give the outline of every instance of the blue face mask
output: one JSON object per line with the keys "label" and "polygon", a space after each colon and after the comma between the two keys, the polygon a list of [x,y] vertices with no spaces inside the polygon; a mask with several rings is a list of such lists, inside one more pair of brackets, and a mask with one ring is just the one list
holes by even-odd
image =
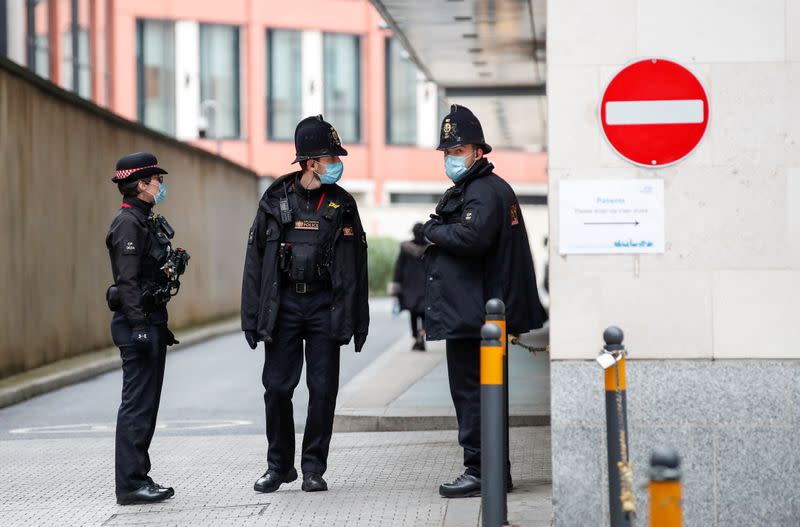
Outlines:
{"label": "blue face mask", "polygon": [[321,163],[325,168],[325,173],[321,174],[317,173],[319,176],[322,184],[333,184],[339,181],[342,175],[343,171],[343,163],[341,161],[333,163],[327,164]]}
{"label": "blue face mask", "polygon": [[448,155],[445,158],[445,171],[447,176],[454,182],[459,181],[469,169],[465,164],[467,159],[474,155],[474,153],[463,157]]}
{"label": "blue face mask", "polygon": [[165,200],[167,193],[166,182],[159,182],[159,192],[155,194],[150,194],[153,196],[155,204],[160,204]]}

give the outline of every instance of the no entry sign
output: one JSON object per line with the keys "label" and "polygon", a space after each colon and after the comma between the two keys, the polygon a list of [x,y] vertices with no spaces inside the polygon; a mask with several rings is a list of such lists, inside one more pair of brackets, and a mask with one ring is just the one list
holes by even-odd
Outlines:
{"label": "no entry sign", "polygon": [[702,84],[688,69],[672,61],[654,58],[637,61],[625,67],[612,78],[603,95],[600,108],[601,125],[606,138],[614,150],[625,159],[638,165],[653,167],[660,167],[677,162],[689,154],[701,140],[707,128],[709,116],[708,98]]}

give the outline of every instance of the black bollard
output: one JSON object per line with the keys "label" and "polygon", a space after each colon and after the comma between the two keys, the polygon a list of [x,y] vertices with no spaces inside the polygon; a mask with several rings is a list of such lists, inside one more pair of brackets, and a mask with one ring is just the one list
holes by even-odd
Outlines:
{"label": "black bollard", "polygon": [[482,327],[481,333],[482,339],[480,361],[481,399],[481,486],[483,527],[499,527],[503,525],[504,519],[506,459],[504,455],[503,432],[503,348],[501,340],[502,331],[497,325],[488,323]]}
{"label": "black bollard", "polygon": [[[506,463],[506,473],[510,479],[509,430],[509,391],[508,368],[508,340],[505,313],[505,306],[502,300],[494,298],[488,301],[485,306],[486,312],[486,324],[496,324],[501,329],[501,336],[500,341],[503,348],[503,395],[504,415],[503,427],[504,463]],[[503,506],[503,513],[504,525],[508,525],[507,500],[504,493]],[[507,483],[506,487],[507,491],[509,487]]]}
{"label": "black bollard", "polygon": [[611,527],[630,527],[631,517],[635,512],[632,483],[632,476],[628,453],[627,406],[626,393],[625,348],[623,344],[624,334],[620,328],[613,326],[606,329],[603,334],[605,345],[601,357],[607,361],[597,361],[604,365],[605,381],[605,398],[606,406],[610,523]]}

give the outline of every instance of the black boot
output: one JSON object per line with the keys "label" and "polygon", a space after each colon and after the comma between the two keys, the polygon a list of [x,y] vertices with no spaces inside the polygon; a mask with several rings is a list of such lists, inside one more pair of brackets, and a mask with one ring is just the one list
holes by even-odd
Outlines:
{"label": "black boot", "polygon": [[301,487],[302,491],[311,492],[327,491],[328,489],[327,484],[320,474],[314,473],[304,473],[303,478],[303,482]]}
{"label": "black boot", "polygon": [[440,485],[439,492],[442,497],[453,498],[475,497],[481,495],[481,480],[477,477],[466,473],[457,477],[453,482]]}
{"label": "black boot", "polygon": [[141,504],[148,503],[156,503],[168,499],[174,495],[174,490],[171,488],[164,488],[151,483],[147,483],[136,490],[124,493],[117,493],[116,498],[119,505]]}
{"label": "black boot", "polygon": [[254,490],[259,492],[266,493],[276,492],[281,484],[293,482],[297,479],[298,475],[295,468],[291,468],[287,473],[280,473],[271,469],[267,470],[262,477],[257,480],[254,485]]}

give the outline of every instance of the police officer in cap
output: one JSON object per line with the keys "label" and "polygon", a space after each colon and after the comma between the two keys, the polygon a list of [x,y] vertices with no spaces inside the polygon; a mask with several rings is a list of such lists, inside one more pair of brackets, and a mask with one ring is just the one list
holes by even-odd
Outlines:
{"label": "police officer in cap", "polygon": [[[496,297],[505,302],[508,333],[519,334],[542,326],[546,316],[539,300],[530,247],[519,203],[510,185],[494,173],[494,166],[484,157],[493,150],[485,141],[481,125],[476,116],[466,107],[452,104],[450,113],[443,119],[438,150],[444,151],[444,172],[455,185],[446,191],[424,228],[424,236],[433,243],[425,255],[427,280],[425,323],[428,340],[446,340],[446,355],[450,388],[459,427],[459,443],[463,447],[465,471],[452,482],[440,485],[441,496],[454,498],[480,495],[481,460],[480,405],[480,330],[485,320],[485,302]],[[510,462],[508,462],[507,486],[511,488]]]}
{"label": "police officer in cap", "polygon": [[248,239],[243,278],[241,316],[245,338],[253,350],[261,340],[265,342],[265,360],[262,378],[263,383],[268,447],[267,470],[253,485],[258,492],[274,492],[283,484],[297,480],[292,394],[300,379],[305,350],[306,378],[309,391],[309,403],[302,448],[303,491],[326,491],[328,484],[324,481],[339,383],[339,347],[354,338],[356,352],[360,351],[366,339],[369,325],[366,239],[354,198],[337,184],[344,170],[340,157],[347,155],[334,128],[319,115],[301,120],[295,131],[296,160],[300,169],[275,180],[262,196]]}
{"label": "police officer in cap", "polygon": [[121,505],[162,501],[174,496],[174,490],[157,484],[148,476],[151,466],[148,450],[154,433],[163,381],[167,346],[178,343],[167,326],[168,318],[166,304],[179,288],[178,276],[184,271],[188,256],[183,249],[173,249],[171,243],[174,232],[164,218],[155,214],[152,208],[164,200],[167,188],[162,177],[168,172],[160,167],[155,156],[141,151],[119,159],[113,179],[123,197],[119,211],[113,220],[106,238],[114,282],[107,292],[109,307],[114,313],[111,324],[112,341],[119,347],[122,360],[123,384],[116,428],[115,473],[117,503]]}

